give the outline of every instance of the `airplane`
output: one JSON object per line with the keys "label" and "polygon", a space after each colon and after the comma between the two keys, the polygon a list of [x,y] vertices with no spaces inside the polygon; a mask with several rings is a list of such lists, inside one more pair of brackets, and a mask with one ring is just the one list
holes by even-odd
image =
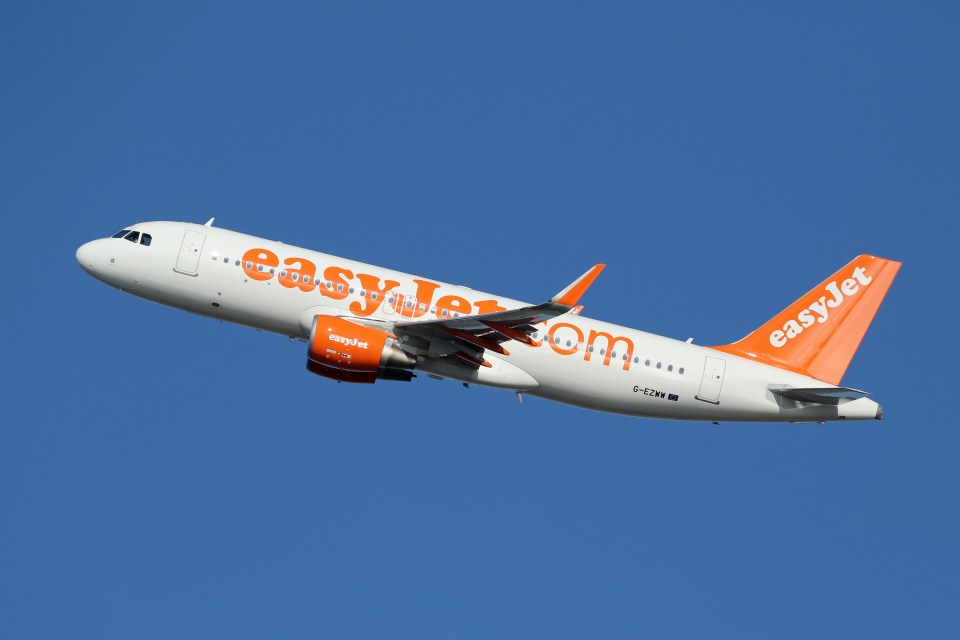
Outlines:
{"label": "airplane", "polygon": [[862,254],[743,339],[726,345],[701,346],[581,316],[579,301],[606,265],[597,264],[544,303],[531,304],[212,226],[214,218],[203,224],[163,221],[134,224],[109,237],[86,242],[75,252],[78,263],[91,276],[121,291],[182,310],[279,334],[307,344],[307,370],[338,382],[370,384],[378,380],[411,381],[418,372],[431,377],[510,390],[522,401],[525,395],[610,413],[653,418],[714,422],[817,422],[882,418],[882,407],[863,391],[838,385],[902,263]]}

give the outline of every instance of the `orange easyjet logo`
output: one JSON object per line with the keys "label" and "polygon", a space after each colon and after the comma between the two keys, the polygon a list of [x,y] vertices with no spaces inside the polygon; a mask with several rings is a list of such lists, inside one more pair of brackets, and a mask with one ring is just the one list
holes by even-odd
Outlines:
{"label": "orange easyjet logo", "polygon": [[567,322],[558,322],[551,325],[547,333],[547,341],[552,350],[560,355],[572,355],[584,348],[584,361],[590,361],[595,354],[603,358],[603,365],[608,367],[615,358],[623,362],[623,370],[628,371],[631,365],[635,347],[632,340],[623,336],[616,336],[603,331],[590,330],[589,334],[585,336],[582,328]]}
{"label": "orange easyjet logo", "polygon": [[380,278],[374,274],[359,273],[334,265],[325,268],[318,286],[317,267],[311,260],[300,257],[292,257],[282,260],[272,251],[261,248],[254,248],[245,252],[242,259],[243,270],[249,278],[259,281],[266,281],[275,278],[281,286],[309,293],[317,290],[321,296],[335,300],[342,300],[348,297],[352,286],[359,288],[365,295],[349,304],[349,311],[359,317],[370,316],[386,303],[403,318],[419,318],[432,311],[438,319],[460,315],[483,314],[507,310],[494,299],[471,301],[461,296],[453,295],[436,296],[441,284],[421,279],[414,279],[417,288],[413,295],[405,295],[394,291],[401,284],[394,280]]}
{"label": "orange easyjet logo", "polygon": [[357,338],[346,338],[332,333],[327,337],[330,341],[348,346],[354,346],[363,349],[369,349],[369,343],[365,341],[361,341]]}
{"label": "orange easyjet logo", "polygon": [[872,281],[872,276],[867,276],[863,267],[858,267],[853,270],[852,277],[845,279],[840,284],[835,280],[826,285],[823,290],[826,294],[814,299],[793,318],[786,321],[782,329],[773,330],[769,337],[770,344],[776,348],[780,348],[799,335],[806,329],[816,324],[822,324],[828,321],[831,311],[841,306],[846,300],[855,296],[860,292],[861,288],[869,285]]}

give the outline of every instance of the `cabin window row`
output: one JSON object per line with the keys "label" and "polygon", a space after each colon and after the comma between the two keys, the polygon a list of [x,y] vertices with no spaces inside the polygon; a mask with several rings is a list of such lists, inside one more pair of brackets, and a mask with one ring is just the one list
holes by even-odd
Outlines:
{"label": "cabin window row", "polygon": [[[317,286],[323,286],[330,291],[335,290],[332,281],[324,281],[316,277],[311,283]],[[368,297],[374,301],[378,300],[381,294],[360,289],[359,297]],[[256,264],[257,271],[262,272],[267,269],[269,274],[274,275],[277,271],[272,267],[266,267],[262,264]],[[411,310],[416,303],[414,298],[408,297],[404,302],[403,307]],[[387,294],[387,304],[392,305],[396,303],[398,294]],[[426,312],[427,308],[425,303],[419,303],[418,308],[419,312]],[[441,309],[441,317],[447,317],[451,315],[448,309]],[[298,282],[300,276],[297,272],[290,275],[292,281]],[[342,283],[338,283],[335,288],[339,292],[343,292],[345,287]],[[645,366],[654,366],[652,360],[648,358],[643,361]],[[674,364],[669,364],[665,367],[667,372],[674,372]],[[224,264],[229,264],[232,259],[228,256],[224,256],[222,260]],[[631,356],[627,353],[622,353],[621,359],[626,362]],[[254,262],[249,261],[244,265],[248,269],[253,269]],[[287,270],[280,270],[280,278],[287,278]],[[586,347],[590,354],[594,352],[596,346],[590,345]],[[663,369],[663,363],[658,361],[655,365],[655,369]],[[599,355],[606,356],[606,348],[599,348]],[[639,356],[633,356],[633,364],[640,364]],[[347,289],[350,295],[355,294],[355,288],[351,286]],[[241,259],[234,259],[234,266],[241,266]],[[617,356],[616,351],[611,351],[610,358],[614,360]],[[676,370],[680,375],[684,375],[684,368],[680,367]],[[582,349],[585,345],[581,342],[576,344],[578,349]],[[572,341],[566,340],[566,347],[572,347]],[[460,317],[460,312],[453,312],[452,317]],[[560,338],[556,336],[554,343],[560,345]],[[215,262],[220,258],[215,253],[212,257]],[[310,283],[310,277],[304,277],[303,282]],[[430,313],[436,313],[436,306],[430,308]],[[534,334],[535,339],[539,339],[539,334]]]}
{"label": "cabin window row", "polygon": [[[342,283],[338,283],[335,288],[331,281],[325,281],[316,277],[312,282],[316,286],[323,286],[329,291],[343,292],[345,287]],[[369,292],[364,289],[359,289],[359,296],[364,298],[369,297],[372,301],[377,301],[384,295],[377,292]],[[266,267],[262,264],[255,264],[258,272],[266,272],[272,275],[276,274],[276,269],[272,267]],[[244,263],[239,259],[233,259],[234,267],[243,264],[247,270],[254,268],[254,263],[250,261]],[[223,264],[230,264],[231,259],[228,255],[221,258],[218,254],[212,254],[212,261],[222,260]],[[451,312],[446,309],[441,309],[441,317],[460,317],[460,312]],[[403,305],[405,309],[412,309],[416,303],[415,298],[407,297]],[[393,305],[396,301],[396,296],[401,294],[391,294],[387,294],[387,303]],[[293,272],[290,277],[293,282],[300,282],[300,274]],[[427,304],[419,303],[418,308],[420,312],[427,312]],[[353,295],[358,291],[350,285],[347,289],[348,294]],[[304,275],[301,281],[310,285],[312,280]],[[282,269],[278,275],[283,278],[287,277],[288,272]],[[436,306],[430,308],[430,313],[437,313]]]}
{"label": "cabin window row", "polygon": [[[674,372],[674,364],[667,364],[664,368],[664,363],[661,361],[653,362],[649,357],[643,360],[643,365],[648,367],[653,366],[659,370],[665,370],[668,372]],[[593,344],[586,346],[586,350],[590,353],[596,352],[601,356],[606,356],[607,349],[604,347],[597,349]],[[630,354],[621,352],[620,359],[625,362],[630,359]],[[614,350],[610,352],[610,358],[615,360],[618,356],[617,351]],[[641,360],[639,356],[633,356],[632,360],[634,364],[640,364]],[[566,340],[564,345],[568,348],[573,347],[574,343],[570,340]],[[585,346],[583,342],[577,342],[576,346],[578,350],[582,350]],[[684,367],[680,367],[676,369],[678,374],[683,375],[685,371]],[[555,345],[560,345],[561,341],[559,337],[554,337],[553,341]],[[542,335],[536,332],[533,339],[539,339]],[[542,334],[543,339],[548,339],[547,334]]]}

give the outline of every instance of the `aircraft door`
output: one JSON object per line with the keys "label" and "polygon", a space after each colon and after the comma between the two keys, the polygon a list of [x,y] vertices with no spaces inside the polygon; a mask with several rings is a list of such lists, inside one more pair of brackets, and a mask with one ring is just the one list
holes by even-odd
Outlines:
{"label": "aircraft door", "polygon": [[696,395],[696,399],[715,404],[719,404],[719,397],[722,385],[725,368],[725,361],[719,358],[706,356],[700,390]]}
{"label": "aircraft door", "polygon": [[177,260],[175,271],[189,275],[196,275],[203,245],[205,241],[205,234],[188,229],[185,233]]}

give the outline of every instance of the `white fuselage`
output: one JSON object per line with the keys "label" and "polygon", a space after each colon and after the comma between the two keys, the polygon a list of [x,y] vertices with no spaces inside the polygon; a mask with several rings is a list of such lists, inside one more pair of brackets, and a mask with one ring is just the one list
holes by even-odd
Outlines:
{"label": "white fuselage", "polygon": [[[377,320],[428,319],[485,313],[529,306],[518,301],[211,226],[170,222],[148,222],[127,228],[151,234],[149,247],[113,237],[89,242],[78,250],[77,259],[87,272],[112,287],[162,304],[302,340],[309,338],[312,318],[319,313]],[[486,354],[493,367],[472,370],[424,357],[416,369],[437,376],[521,391],[527,394],[600,411],[639,416],[720,422],[741,421],[813,421],[879,418],[879,405],[865,397],[831,406],[788,401],[770,391],[777,388],[835,388],[822,381],[711,349],[568,313],[551,320],[539,330],[540,347],[509,342],[509,355]],[[280,262],[252,277],[243,258],[253,249],[270,251]]]}

